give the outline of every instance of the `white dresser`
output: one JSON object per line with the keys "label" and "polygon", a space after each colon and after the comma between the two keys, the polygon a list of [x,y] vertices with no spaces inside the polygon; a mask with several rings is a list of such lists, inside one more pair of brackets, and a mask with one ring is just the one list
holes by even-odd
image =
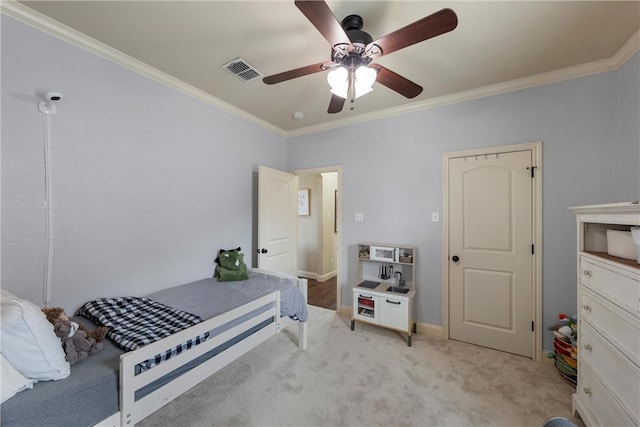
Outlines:
{"label": "white dresser", "polygon": [[607,254],[607,229],[628,230],[630,226],[640,226],[640,204],[634,202],[603,205],[584,206],[572,208],[577,217],[578,261],[577,269],[578,301],[578,382],[573,399],[573,411],[578,413],[588,426],[640,426],[640,266],[636,261],[613,257]]}

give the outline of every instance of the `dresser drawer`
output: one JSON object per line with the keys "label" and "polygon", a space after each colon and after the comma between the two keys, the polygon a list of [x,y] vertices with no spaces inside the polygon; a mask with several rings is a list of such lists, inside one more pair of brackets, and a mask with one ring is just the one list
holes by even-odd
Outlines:
{"label": "dresser drawer", "polygon": [[629,360],[585,322],[581,326],[579,341],[580,345],[579,351],[580,355],[580,370],[587,364],[596,372],[606,385],[624,405],[629,413],[637,419],[640,419],[640,368]]}
{"label": "dresser drawer", "polygon": [[601,384],[591,370],[587,364],[581,367],[579,381],[576,390],[579,399],[588,407],[595,417],[599,425],[606,426],[635,426],[636,424],[625,412]]}
{"label": "dresser drawer", "polygon": [[637,365],[640,364],[640,319],[621,310],[615,305],[596,294],[581,286],[580,295],[580,313],[579,318],[581,323],[586,322],[590,324],[618,348]]}
{"label": "dresser drawer", "polygon": [[583,254],[580,258],[580,280],[582,284],[611,300],[615,303],[637,316],[640,316],[640,270],[628,270],[617,266],[611,263],[605,263],[595,258],[589,257]]}

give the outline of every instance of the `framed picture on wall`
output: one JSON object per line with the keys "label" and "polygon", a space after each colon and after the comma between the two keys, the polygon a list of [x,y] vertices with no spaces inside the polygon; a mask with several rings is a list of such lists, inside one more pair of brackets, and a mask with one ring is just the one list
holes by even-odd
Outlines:
{"label": "framed picture on wall", "polygon": [[338,231],[337,219],[338,209],[338,189],[334,190],[334,233],[337,233]]}
{"label": "framed picture on wall", "polygon": [[298,189],[298,216],[310,216],[310,189]]}

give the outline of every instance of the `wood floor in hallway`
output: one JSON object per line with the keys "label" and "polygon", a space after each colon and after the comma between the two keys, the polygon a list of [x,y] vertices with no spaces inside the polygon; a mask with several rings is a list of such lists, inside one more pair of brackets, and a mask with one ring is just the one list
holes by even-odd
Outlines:
{"label": "wood floor in hallway", "polygon": [[337,277],[336,276],[323,282],[319,282],[313,279],[308,279],[308,304],[332,310],[336,310],[336,303],[337,299],[336,290]]}

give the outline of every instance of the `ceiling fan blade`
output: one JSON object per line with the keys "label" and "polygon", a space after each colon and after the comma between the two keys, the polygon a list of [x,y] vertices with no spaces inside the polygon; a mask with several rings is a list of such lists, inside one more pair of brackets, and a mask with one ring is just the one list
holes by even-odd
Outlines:
{"label": "ceiling fan blade", "polygon": [[336,95],[332,94],[332,95],[327,112],[330,114],[337,113],[341,111],[342,111],[345,102],[345,98],[340,97]]}
{"label": "ceiling fan blade", "polygon": [[453,10],[446,8],[397,30],[371,43],[367,47],[367,51],[371,46],[376,45],[382,49],[382,55],[384,55],[437,36],[453,30],[457,27],[458,21],[457,16]]}
{"label": "ceiling fan blade", "polygon": [[293,79],[299,77],[323,71],[325,70],[326,62],[325,62],[315,64],[306,66],[265,77],[263,78],[263,82],[270,85]]}
{"label": "ceiling fan blade", "polygon": [[376,69],[377,73],[376,82],[377,82],[391,89],[408,98],[413,98],[419,95],[423,91],[422,87],[402,76],[378,64],[373,64],[369,67]]}
{"label": "ceiling fan blade", "polygon": [[350,40],[339,22],[328,6],[324,1],[312,0],[308,1],[300,0],[296,0],[295,4],[298,8],[316,28],[331,45],[333,47],[340,44],[352,45]]}

